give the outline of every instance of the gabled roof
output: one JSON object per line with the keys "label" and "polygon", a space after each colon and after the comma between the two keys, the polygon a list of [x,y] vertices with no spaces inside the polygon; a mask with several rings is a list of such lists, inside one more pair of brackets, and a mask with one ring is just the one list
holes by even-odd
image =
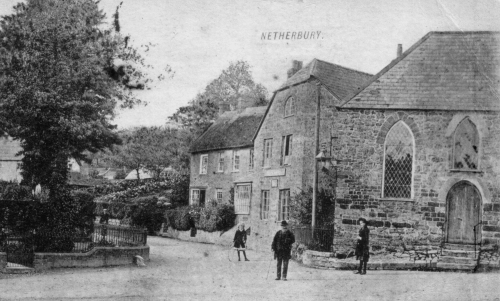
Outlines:
{"label": "gabled roof", "polygon": [[345,108],[382,109],[413,109],[436,110],[472,110],[477,111],[500,110],[500,32],[430,32],[376,75],[357,92],[350,96],[338,107]]}
{"label": "gabled roof", "polygon": [[253,107],[244,109],[240,114],[236,111],[228,111],[221,115],[199,138],[195,140],[190,149],[191,154],[192,153],[215,150],[217,150],[246,147],[253,146],[253,138],[263,117],[267,107]]}
{"label": "gabled roof", "polygon": [[329,63],[318,59],[313,59],[313,60],[287,80],[278,90],[282,90],[295,85],[306,81],[313,77],[317,79],[335,96],[341,100],[352,93],[355,90],[361,86],[373,76],[373,75],[354,70],[334,64]]}

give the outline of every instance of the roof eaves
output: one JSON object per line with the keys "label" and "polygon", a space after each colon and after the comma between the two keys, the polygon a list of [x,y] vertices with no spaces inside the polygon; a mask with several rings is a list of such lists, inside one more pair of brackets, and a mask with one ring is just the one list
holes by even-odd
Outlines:
{"label": "roof eaves", "polygon": [[417,48],[432,35],[440,32],[430,32],[427,34],[414,44],[400,56],[395,59],[379,72],[363,85],[362,85],[358,91],[357,91],[351,96],[346,97],[344,101],[336,107],[342,107],[348,103],[353,99],[360,93],[377,80],[383,75],[391,69],[397,64],[404,59]]}
{"label": "roof eaves", "polygon": [[[208,152],[225,150],[238,149],[243,148],[252,147],[255,145],[252,143],[250,144],[244,144],[232,146],[222,147],[206,149],[191,150],[188,152],[192,154]],[[252,141],[253,143],[253,140]]]}

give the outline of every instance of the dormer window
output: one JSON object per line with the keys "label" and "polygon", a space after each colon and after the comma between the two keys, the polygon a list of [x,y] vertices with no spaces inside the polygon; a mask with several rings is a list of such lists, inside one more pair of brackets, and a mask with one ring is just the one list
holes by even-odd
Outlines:
{"label": "dormer window", "polygon": [[295,114],[295,102],[293,97],[289,97],[286,101],[285,103],[284,110],[284,117],[286,117],[291,116]]}

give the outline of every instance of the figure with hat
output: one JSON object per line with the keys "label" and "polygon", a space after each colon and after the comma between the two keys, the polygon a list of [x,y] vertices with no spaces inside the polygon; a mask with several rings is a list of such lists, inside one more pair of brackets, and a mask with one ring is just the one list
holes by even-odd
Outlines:
{"label": "figure with hat", "polygon": [[363,218],[359,218],[358,221],[361,227],[359,233],[357,240],[356,252],[355,253],[356,257],[360,262],[358,270],[353,273],[362,275],[366,274],[367,263],[369,259],[369,230],[367,226],[367,221]]}
{"label": "figure with hat", "polygon": [[[272,245],[272,249],[277,260],[277,276],[276,280],[280,280],[281,276],[285,282],[287,279],[288,264],[291,257],[291,251],[292,245],[295,241],[295,238],[292,232],[288,230],[288,224],[286,221],[282,221],[281,224],[282,229],[275,234]],[[283,271],[281,270],[283,265]]]}

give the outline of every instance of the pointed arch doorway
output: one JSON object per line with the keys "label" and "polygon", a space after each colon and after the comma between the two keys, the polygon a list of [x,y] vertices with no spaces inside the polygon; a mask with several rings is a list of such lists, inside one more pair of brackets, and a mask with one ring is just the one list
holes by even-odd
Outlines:
{"label": "pointed arch doorway", "polygon": [[460,181],[453,186],[449,191],[446,198],[447,204],[447,221],[446,242],[454,244],[473,244],[477,241],[481,241],[481,228],[479,227],[473,228],[480,222],[481,206],[481,195],[476,187],[468,181]]}

